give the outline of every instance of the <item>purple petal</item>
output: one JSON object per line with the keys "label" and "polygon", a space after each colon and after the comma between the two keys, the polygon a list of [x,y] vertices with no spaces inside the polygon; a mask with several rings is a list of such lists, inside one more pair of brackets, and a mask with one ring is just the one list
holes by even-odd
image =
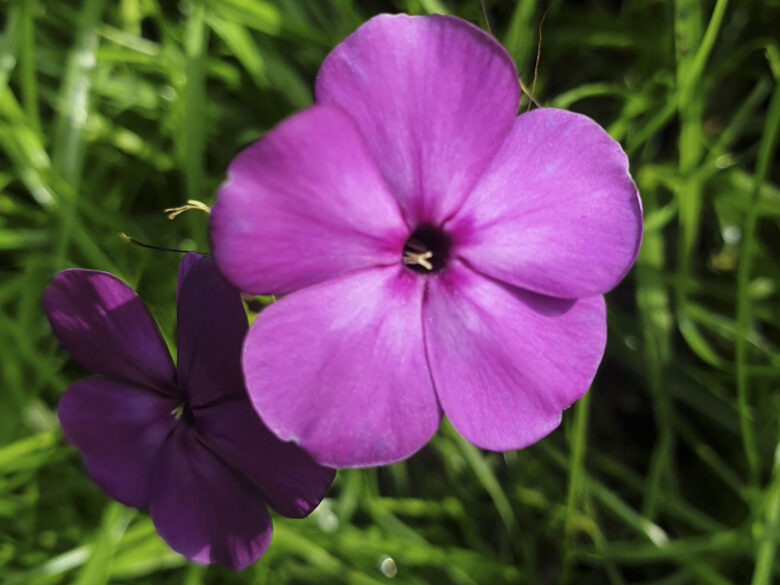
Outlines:
{"label": "purple petal", "polygon": [[170,436],[163,453],[160,475],[151,503],[150,510],[153,522],[160,536],[175,550],[192,560],[203,563],[216,563],[235,570],[243,569],[261,556],[270,542],[272,531],[271,521],[262,493],[237,475],[207,449],[197,441],[194,434],[180,427]]}
{"label": "purple petal", "polygon": [[397,262],[408,231],[395,201],[388,191],[353,122],[337,108],[314,106],[284,121],[265,137],[244,151],[231,163],[227,181],[220,189],[212,211],[210,224],[213,253],[221,272],[242,291],[254,293],[285,293],[362,268]]}
{"label": "purple petal", "polygon": [[295,440],[322,464],[340,467],[380,465],[403,459],[421,448],[435,431],[440,421],[440,412],[432,386],[424,349],[421,319],[423,280],[400,266],[369,270],[301,290],[273,304],[261,313],[251,328],[244,346],[243,365],[248,391],[257,411],[271,430],[283,440]]}
{"label": "purple petal", "polygon": [[43,293],[44,307],[54,333],[68,352],[88,370],[109,377],[123,380],[171,394],[175,393],[175,370],[168,350],[151,315],[133,290],[113,275],[99,271],[72,269],[58,273]]}
{"label": "purple petal", "polygon": [[335,48],[322,64],[316,83],[317,102],[338,105],[357,122],[373,157],[398,200],[410,225],[441,222],[455,210],[471,190],[510,130],[517,112],[519,89],[517,73],[509,54],[491,37],[466,21],[447,16],[378,15],[364,24]]}
{"label": "purple petal", "polygon": [[265,495],[267,501],[273,508],[285,516],[299,518],[308,515],[321,501],[335,477],[335,470],[318,465],[306,452],[295,444],[282,442],[271,433],[258,417],[247,399],[225,403],[196,411],[198,432],[204,443],[235,469],[251,480]]}
{"label": "purple petal", "polygon": [[437,394],[443,409],[455,428],[468,440],[483,448],[495,450],[519,449],[535,442],[558,426],[563,410],[587,391],[604,351],[606,339],[606,318],[603,297],[594,297],[574,301],[545,297],[500,284],[475,273],[457,262],[437,279],[431,279],[424,309],[426,344]]}
{"label": "purple petal", "polygon": [[618,283],[635,260],[642,234],[642,212],[637,190],[628,172],[628,161],[619,144],[594,122],[585,116],[551,108],[543,108],[521,115],[498,155],[452,223],[451,229],[459,245],[459,255],[481,272],[510,284],[556,297],[575,298],[604,293]]}
{"label": "purple petal", "polygon": [[220,273],[212,260],[191,252],[182,259],[179,270],[177,339],[178,343],[178,375],[179,385],[188,396],[191,406],[195,407],[233,398],[246,399],[240,361],[241,347],[248,325],[246,313],[238,291],[229,284]]}
{"label": "purple petal", "polygon": [[175,422],[171,412],[177,406],[175,401],[145,389],[110,380],[98,378],[81,380],[71,385],[61,397],[58,408],[59,419],[66,439],[81,452],[87,470],[93,481],[112,497],[128,506],[145,507],[149,502],[149,490],[156,478],[157,460],[162,447]]}

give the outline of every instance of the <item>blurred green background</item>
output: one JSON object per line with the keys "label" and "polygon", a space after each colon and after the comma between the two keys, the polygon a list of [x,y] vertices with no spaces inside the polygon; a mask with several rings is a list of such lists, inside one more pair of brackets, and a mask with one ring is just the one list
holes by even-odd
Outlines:
{"label": "blurred green background", "polygon": [[0,584],[352,584],[548,584],[767,585],[780,582],[777,542],[780,537],[780,304],[778,300],[780,233],[780,174],[772,159],[780,122],[780,2],[773,0],[487,1],[491,29],[513,55],[525,86],[532,86],[540,20],[546,10],[535,94],[540,103],[587,113],[625,146],[645,205],[645,238],[637,264],[626,280],[608,296],[610,345],[589,396],[565,413],[562,428],[529,449],[502,454],[482,452],[459,438],[446,424],[427,447],[408,461],[378,470],[341,471],[325,503],[306,521],[275,518],[275,536],[267,555],[241,574],[188,564],[159,541],[146,514],[114,504],[87,479],[77,453],[64,443],[54,414],[59,394],[84,372],[59,348],[41,311],[41,291],[56,271],[72,266],[109,270],[136,287],[171,340],[177,255],[147,250],[122,242],[119,232],[161,246],[208,250],[206,213],[191,211],[169,221],[161,210],[195,198],[210,203],[232,156],[287,115],[311,103],[313,78],[326,52],[368,17],[380,11],[451,12],[486,27],[479,1],[233,0],[0,0],[0,424]]}

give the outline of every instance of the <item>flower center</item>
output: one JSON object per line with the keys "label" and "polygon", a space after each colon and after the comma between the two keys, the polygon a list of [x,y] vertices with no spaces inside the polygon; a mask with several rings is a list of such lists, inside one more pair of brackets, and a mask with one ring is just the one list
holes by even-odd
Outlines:
{"label": "flower center", "polygon": [[417,227],[404,244],[402,255],[402,261],[409,269],[422,274],[440,271],[447,263],[451,246],[451,238],[439,228],[428,224],[425,224]]}
{"label": "flower center", "polygon": [[191,409],[187,402],[182,402],[171,411],[171,415],[178,421],[182,421],[186,425],[190,426],[194,424],[194,417]]}

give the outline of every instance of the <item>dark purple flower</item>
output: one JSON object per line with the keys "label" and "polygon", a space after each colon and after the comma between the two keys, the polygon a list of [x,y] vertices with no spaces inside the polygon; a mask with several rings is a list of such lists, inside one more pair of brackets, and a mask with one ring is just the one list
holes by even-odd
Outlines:
{"label": "dark purple flower", "polygon": [[385,464],[411,455],[428,441],[445,413],[463,437],[488,450],[516,449],[534,442],[559,426],[562,411],[586,392],[602,356],[607,337],[603,293],[617,284],[632,265],[640,243],[642,222],[640,202],[622,148],[588,117],[546,107],[518,116],[518,75],[507,52],[489,36],[463,20],[445,16],[418,17],[381,15],[368,21],[333,50],[322,66],[316,82],[317,104],[285,121],[233,160],[212,212],[211,237],[218,268],[242,291],[288,295],[261,313],[246,338],[242,362],[250,398],[261,417],[280,438],[296,440],[323,463],[338,466]]}
{"label": "dark purple flower", "polygon": [[240,365],[240,347],[248,325],[239,293],[224,281],[212,261],[191,252],[180,263],[178,291],[178,366],[176,370],[158,328],[138,296],[124,282],[105,272],[73,269],[58,273],[44,293],[45,308],[56,336],[77,361],[102,377],[80,380],[69,387],[61,397],[58,412],[65,436],[82,454],[89,476],[108,494],[129,507],[148,507],[157,530],[171,547],[195,562],[215,562],[237,570],[255,561],[267,548],[272,530],[267,504],[287,517],[305,517],[321,500],[334,477],[334,471],[320,466],[298,446],[278,440],[258,419],[245,394]]}

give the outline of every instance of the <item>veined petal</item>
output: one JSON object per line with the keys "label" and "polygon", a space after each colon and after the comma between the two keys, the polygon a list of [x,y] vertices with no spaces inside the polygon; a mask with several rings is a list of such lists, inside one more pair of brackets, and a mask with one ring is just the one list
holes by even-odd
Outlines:
{"label": "veined petal", "polygon": [[94,482],[113,498],[128,506],[145,507],[149,502],[149,491],[157,476],[158,457],[168,434],[176,422],[171,412],[177,405],[174,400],[134,386],[102,378],[79,380],[71,385],[60,398],[58,414],[65,438],[81,452],[88,473]]}
{"label": "veined petal", "polygon": [[642,234],[642,210],[636,187],[628,172],[628,161],[620,145],[597,124],[585,116],[553,108],[541,108],[519,116],[509,137],[449,228],[458,242],[460,255],[481,272],[513,285],[560,298],[576,298],[601,294],[612,288],[621,280],[636,258]]}
{"label": "veined petal", "polygon": [[262,490],[268,503],[276,510],[286,516],[298,518],[308,515],[321,501],[335,477],[335,470],[318,465],[309,454],[295,444],[282,441],[272,434],[259,418],[248,399],[224,403],[196,411],[198,433],[206,444],[235,470],[241,473]]}
{"label": "veined petal", "polygon": [[603,297],[593,297],[574,301],[541,296],[496,282],[480,275],[458,262],[437,278],[431,279],[424,309],[426,344],[437,395],[444,411],[454,426],[466,439],[483,448],[495,450],[519,449],[536,441],[558,427],[562,411],[587,391],[603,354],[606,340],[606,318]]}
{"label": "veined petal", "polygon": [[424,352],[421,312],[424,281],[400,265],[368,270],[298,291],[266,308],[254,322],[246,339],[242,361],[248,390],[255,408],[269,428],[282,440],[295,440],[322,464],[338,467],[370,466],[390,463],[407,457],[423,446],[439,426],[440,413]]}
{"label": "veined petal", "polygon": [[153,319],[136,293],[125,283],[109,273],[91,270],[71,269],[58,273],[43,293],[44,307],[55,335],[75,360],[94,373],[134,383],[173,395],[175,391],[175,370],[168,350]]}
{"label": "veined petal", "polygon": [[227,283],[212,260],[198,254],[189,253],[180,262],[177,301],[178,378],[180,387],[185,392],[193,408],[235,398],[246,400],[240,361],[241,348],[248,326],[247,317],[238,291]]}
{"label": "veined petal", "polygon": [[411,227],[425,222],[437,224],[447,218],[460,204],[473,187],[512,127],[519,101],[518,74],[509,55],[494,39],[468,22],[449,16],[379,15],[369,20],[337,46],[324,61],[316,80],[316,98],[319,103],[338,105],[357,122],[370,152],[399,202]]}
{"label": "veined petal", "polygon": [[210,230],[214,258],[225,276],[242,291],[253,293],[285,293],[362,268],[393,263],[398,260],[408,231],[396,203],[366,150],[357,128],[347,115],[332,106],[314,106],[289,118],[239,155],[230,165],[227,182],[221,187],[211,214]]}
{"label": "veined petal", "polygon": [[158,533],[173,549],[192,560],[203,563],[216,563],[235,570],[241,570],[259,558],[268,546],[272,533],[271,519],[261,492],[233,472],[197,440],[191,431],[179,427],[167,440],[161,461],[160,473],[152,498],[150,513]]}

